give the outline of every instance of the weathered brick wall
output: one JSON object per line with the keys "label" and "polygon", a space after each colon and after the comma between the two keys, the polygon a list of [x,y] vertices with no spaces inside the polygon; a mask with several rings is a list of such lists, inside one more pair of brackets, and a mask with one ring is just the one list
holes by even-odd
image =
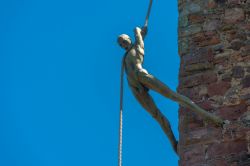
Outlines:
{"label": "weathered brick wall", "polygon": [[250,0],[179,0],[179,53],[181,60],[178,92],[187,96],[204,109],[225,119],[232,121],[232,124],[225,130],[215,126],[209,122],[204,122],[201,117],[184,108],[180,108],[179,113],[179,128],[180,136],[179,149],[180,157],[179,166],[186,166],[250,166]]}

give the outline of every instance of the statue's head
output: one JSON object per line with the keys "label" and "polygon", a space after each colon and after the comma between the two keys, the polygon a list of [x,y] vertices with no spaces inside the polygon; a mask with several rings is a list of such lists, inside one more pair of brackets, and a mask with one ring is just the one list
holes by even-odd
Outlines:
{"label": "statue's head", "polygon": [[120,46],[126,50],[127,50],[132,46],[132,42],[129,36],[125,34],[122,34],[118,36],[118,40],[117,41]]}

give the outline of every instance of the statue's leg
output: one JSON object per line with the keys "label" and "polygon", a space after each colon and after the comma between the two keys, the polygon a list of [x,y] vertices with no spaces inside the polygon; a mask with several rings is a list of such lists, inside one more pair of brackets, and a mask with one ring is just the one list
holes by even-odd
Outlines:
{"label": "statue's leg", "polygon": [[177,102],[181,105],[195,112],[200,115],[207,120],[213,121],[215,123],[220,126],[223,126],[224,124],[224,120],[219,117],[212,114],[206,111],[193,102],[193,101],[186,97],[171,90],[169,87],[153,76],[144,72],[138,72],[138,79],[144,86],[157,92],[168,98]]}
{"label": "statue's leg", "polygon": [[143,107],[145,109],[151,114],[154,119],[158,122],[165,133],[169,139],[173,148],[177,154],[177,146],[178,142],[177,142],[175,137],[171,128],[171,126],[168,120],[160,111],[155,104],[152,98],[148,93],[146,90],[139,91],[139,90],[133,87],[131,87],[131,89],[133,93],[136,98],[140,103]]}

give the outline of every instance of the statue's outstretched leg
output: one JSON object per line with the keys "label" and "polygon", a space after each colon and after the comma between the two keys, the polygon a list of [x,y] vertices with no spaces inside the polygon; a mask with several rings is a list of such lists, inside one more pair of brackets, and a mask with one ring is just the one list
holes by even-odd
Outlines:
{"label": "statue's outstretched leg", "polygon": [[146,87],[155,91],[168,98],[177,102],[184,107],[190,109],[190,110],[195,112],[203,117],[204,119],[209,120],[215,123],[220,126],[223,126],[225,123],[225,121],[219,117],[216,116],[206,111],[193,102],[193,101],[186,97],[171,90],[169,87],[153,76],[142,71],[139,71],[138,74],[138,80]]}
{"label": "statue's outstretched leg", "polygon": [[135,88],[130,86],[131,89],[133,93],[136,98],[140,103],[143,107],[145,109],[151,114],[153,118],[157,120],[157,121],[160,125],[163,130],[169,139],[172,146],[176,153],[177,153],[177,146],[178,142],[177,142],[175,137],[171,128],[171,126],[168,120],[160,111],[155,104],[152,98],[148,93],[146,90],[139,90]]}

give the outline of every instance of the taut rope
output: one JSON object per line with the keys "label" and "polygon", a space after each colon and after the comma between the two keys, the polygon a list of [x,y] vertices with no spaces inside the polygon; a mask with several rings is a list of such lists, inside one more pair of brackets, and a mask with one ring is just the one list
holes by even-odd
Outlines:
{"label": "taut rope", "polygon": [[148,26],[148,22],[151,10],[153,0],[150,0],[150,2],[147,13],[144,26],[147,27]]}
{"label": "taut rope", "polygon": [[118,154],[119,152],[118,157],[118,166],[122,166],[122,144],[123,146],[122,142],[123,134],[122,136],[123,132],[123,78],[124,74],[125,62],[124,64],[125,58],[127,56],[124,56],[122,60],[122,64],[120,76],[121,76],[120,79],[120,115],[119,130],[119,147]]}

